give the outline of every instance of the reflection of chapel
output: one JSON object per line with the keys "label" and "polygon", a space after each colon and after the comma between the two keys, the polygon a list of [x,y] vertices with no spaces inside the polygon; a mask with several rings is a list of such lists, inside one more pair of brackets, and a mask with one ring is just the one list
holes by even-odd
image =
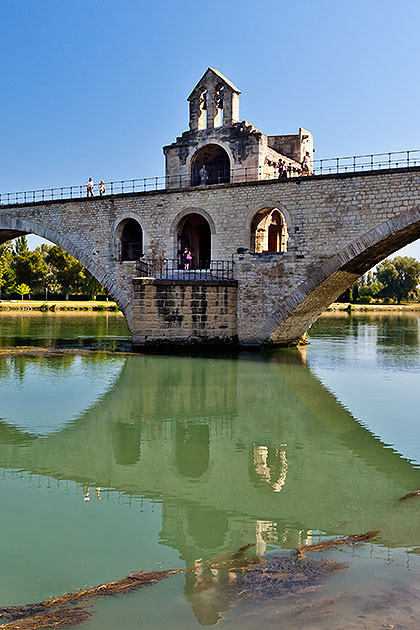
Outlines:
{"label": "reflection of chapel", "polygon": [[268,136],[246,121],[239,121],[239,99],[240,91],[225,77],[215,69],[209,67],[188,98],[190,105],[190,129],[177,138],[176,142],[163,148],[166,159],[167,188],[249,181],[278,177],[277,164],[281,158],[289,165],[291,174],[298,172],[306,151],[313,155],[313,139],[311,133],[301,128],[298,134]]}

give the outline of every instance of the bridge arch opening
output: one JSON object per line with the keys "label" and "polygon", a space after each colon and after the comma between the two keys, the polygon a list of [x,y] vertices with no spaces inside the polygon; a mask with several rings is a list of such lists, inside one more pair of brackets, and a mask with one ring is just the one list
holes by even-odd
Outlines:
{"label": "bridge arch opening", "polygon": [[183,217],[179,223],[177,232],[178,248],[178,261],[181,268],[184,266],[183,254],[186,248],[190,250],[192,257],[190,269],[207,269],[210,267],[211,255],[211,229],[209,223],[201,214],[195,213],[190,213]]}
{"label": "bridge arch opening", "polygon": [[143,254],[143,231],[141,226],[137,220],[133,218],[126,218],[117,226],[116,235],[117,246],[119,253],[119,258],[121,262],[128,261],[137,261]]}
{"label": "bridge arch opening", "polygon": [[279,253],[287,251],[287,247],[288,233],[287,226],[283,213],[277,208],[264,208],[257,213],[251,223],[251,235],[250,250],[254,253]]}
{"label": "bridge arch opening", "polygon": [[199,149],[194,156],[191,165],[191,182],[192,186],[211,184],[226,183],[230,183],[230,160],[227,152],[220,145],[214,144],[208,144]]}

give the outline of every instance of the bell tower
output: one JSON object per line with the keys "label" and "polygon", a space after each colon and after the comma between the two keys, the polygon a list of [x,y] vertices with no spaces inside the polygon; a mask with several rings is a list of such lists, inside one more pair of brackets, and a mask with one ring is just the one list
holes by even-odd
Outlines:
{"label": "bell tower", "polygon": [[239,121],[239,100],[240,90],[218,71],[209,67],[205,73],[191,93],[188,99],[190,106],[190,131],[195,132],[207,129],[230,126]]}
{"label": "bell tower", "polygon": [[189,128],[171,144],[163,147],[166,161],[166,188],[182,188],[190,186],[204,186],[271,179],[279,177],[280,171],[279,163],[286,163],[288,175],[300,172],[303,157],[308,151],[312,156],[313,146],[312,134],[301,128],[298,134],[268,136],[246,120],[239,121],[239,102],[240,90],[228,79],[216,69],[209,67],[194,88],[188,98],[189,106]]}

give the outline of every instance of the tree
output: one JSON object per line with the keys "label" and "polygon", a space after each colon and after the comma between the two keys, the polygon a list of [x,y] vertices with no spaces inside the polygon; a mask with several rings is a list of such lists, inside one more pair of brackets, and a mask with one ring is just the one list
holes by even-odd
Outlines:
{"label": "tree", "polygon": [[415,258],[398,256],[393,259],[387,259],[378,265],[377,272],[377,280],[384,286],[380,292],[381,297],[389,297],[397,299],[398,305],[403,300],[413,299],[418,299],[418,287],[420,276],[420,263]]}
{"label": "tree", "polygon": [[13,248],[10,242],[0,246],[0,300],[2,290],[9,292],[15,283],[15,278],[14,273],[10,267],[13,254]]}
{"label": "tree", "polygon": [[44,278],[46,271],[46,266],[41,256],[40,252],[21,249],[21,253],[13,256],[11,263],[11,267],[14,271],[16,284],[29,284],[35,292],[44,288]]}
{"label": "tree", "polygon": [[14,245],[14,251],[17,256],[18,256],[29,251],[29,249],[26,236],[24,234],[23,236],[16,239]]}
{"label": "tree", "polygon": [[23,283],[18,285],[14,288],[15,292],[21,295],[21,299],[23,300],[23,296],[30,293],[31,290],[29,286]]}
{"label": "tree", "polygon": [[66,294],[66,299],[68,299],[70,293],[76,293],[80,291],[84,278],[84,267],[74,258],[57,246],[53,246],[49,250],[45,258],[45,260],[53,269],[55,273],[56,283],[58,283]]}

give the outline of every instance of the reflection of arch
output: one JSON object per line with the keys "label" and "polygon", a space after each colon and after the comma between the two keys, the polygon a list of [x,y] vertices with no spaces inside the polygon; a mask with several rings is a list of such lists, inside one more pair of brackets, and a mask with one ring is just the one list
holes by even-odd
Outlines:
{"label": "reflection of arch", "polygon": [[250,242],[251,251],[255,253],[272,252],[287,252],[287,247],[288,233],[285,218],[278,208],[264,208],[257,212],[252,221],[251,226],[251,244]]}
{"label": "reflection of arch", "polygon": [[252,449],[251,473],[250,474],[252,483],[261,490],[267,492],[280,492],[286,481],[288,467],[286,455],[285,451],[281,449],[269,447],[262,445],[253,444]]}
{"label": "reflection of arch", "polygon": [[211,255],[211,230],[209,224],[202,214],[196,213],[186,214],[179,222],[177,232],[177,246],[180,265],[182,262],[182,252],[187,248],[191,251],[193,259],[192,262],[192,269],[206,269],[210,267]]}
{"label": "reflection of arch", "polygon": [[113,443],[113,450],[116,463],[122,465],[131,465],[136,463],[140,457],[141,433],[139,424],[128,424],[123,422],[119,422],[115,425]]}
{"label": "reflection of arch", "polygon": [[116,239],[119,249],[121,261],[137,261],[143,254],[143,231],[138,221],[131,217],[124,219],[119,223],[115,232]]}
{"label": "reflection of arch", "polygon": [[193,539],[197,547],[201,549],[217,549],[223,547],[227,533],[229,528],[228,519],[225,512],[211,509],[206,509],[200,506],[187,509],[188,532]]}
{"label": "reflection of arch", "polygon": [[[228,183],[230,180],[230,161],[229,156],[223,147],[217,144],[207,144],[198,149],[191,161],[191,184],[194,186],[202,184],[207,184]],[[207,180],[203,175],[203,167],[207,175]]]}
{"label": "reflection of arch", "polygon": [[208,470],[209,463],[209,429],[208,425],[186,425],[182,422],[177,422],[175,434],[175,462],[179,473],[186,477],[197,479]]}

